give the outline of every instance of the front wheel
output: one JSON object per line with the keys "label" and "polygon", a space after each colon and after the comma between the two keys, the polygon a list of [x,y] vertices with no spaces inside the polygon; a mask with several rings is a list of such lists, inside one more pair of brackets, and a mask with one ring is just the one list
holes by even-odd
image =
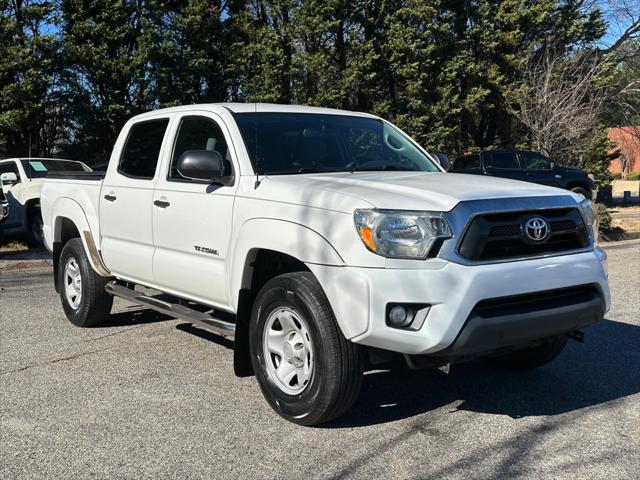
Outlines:
{"label": "front wheel", "polygon": [[110,279],[100,276],[93,270],[86,253],[81,239],[75,238],[68,241],[62,250],[59,263],[58,278],[59,291],[64,311],[69,321],[73,324],[80,327],[88,327],[97,326],[105,322],[108,318],[112,307],[113,297],[105,292],[105,286]]}
{"label": "front wheel", "polygon": [[253,308],[250,329],[250,345],[253,368],[262,391],[267,401],[276,412],[289,421],[303,425],[314,425],[327,422],[340,416],[350,408],[358,396],[362,382],[362,364],[359,347],[346,339],[338,327],[329,303],[315,277],[310,272],[297,272],[279,276],[271,280],[260,290]]}

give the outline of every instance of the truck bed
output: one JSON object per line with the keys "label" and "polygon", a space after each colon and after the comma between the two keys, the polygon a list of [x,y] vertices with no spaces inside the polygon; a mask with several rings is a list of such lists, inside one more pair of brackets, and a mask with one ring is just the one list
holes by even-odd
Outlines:
{"label": "truck bed", "polygon": [[102,171],[103,172],[90,171],[92,172],[49,172],[46,177],[48,179],[78,180],[103,180],[105,176],[106,172]]}

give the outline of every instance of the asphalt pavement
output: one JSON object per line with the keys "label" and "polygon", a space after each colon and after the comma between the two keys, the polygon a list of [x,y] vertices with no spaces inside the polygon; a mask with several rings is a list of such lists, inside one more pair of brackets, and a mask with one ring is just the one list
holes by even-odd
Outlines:
{"label": "asphalt pavement", "polygon": [[608,249],[613,306],[605,321],[586,330],[585,344],[571,343],[556,361],[534,372],[519,374],[496,371],[481,362],[453,366],[450,375],[437,371],[367,373],[359,401],[347,416],[320,428],[300,427],[286,422],[270,410],[253,378],[237,379],[232,372],[232,341],[118,300],[109,327],[77,329],[65,319],[47,267],[0,271],[0,478],[132,478],[292,478],[537,478],[638,478],[640,468],[640,243],[634,240]]}

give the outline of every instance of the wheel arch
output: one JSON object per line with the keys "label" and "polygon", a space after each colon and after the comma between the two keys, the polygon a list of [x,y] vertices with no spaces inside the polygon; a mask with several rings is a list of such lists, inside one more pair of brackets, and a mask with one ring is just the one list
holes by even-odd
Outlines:
{"label": "wheel arch", "polygon": [[257,218],[245,222],[234,236],[237,240],[231,254],[231,261],[229,265],[229,284],[230,288],[229,297],[233,306],[239,308],[239,292],[244,289],[251,289],[253,285],[253,278],[255,262],[261,253],[266,251],[302,265],[311,264],[333,265],[340,266],[344,265],[344,260],[329,241],[319,233],[306,226],[289,221],[267,218]]}
{"label": "wheel arch", "polygon": [[78,203],[68,198],[60,198],[54,204],[51,215],[52,222],[45,222],[45,236],[47,244],[51,246],[53,256],[54,286],[58,292],[58,272],[60,255],[65,244],[72,238],[80,238],[92,268],[101,276],[109,276],[110,273],[103,263],[88,221],[84,212]]}
{"label": "wheel arch", "polygon": [[568,190],[572,190],[576,188],[580,188],[584,190],[588,193],[591,191],[591,187],[587,181],[582,180],[578,179],[579,180],[573,180],[568,182],[567,184],[567,188]]}
{"label": "wheel arch", "polygon": [[295,223],[281,220],[261,218],[245,222],[234,237],[239,239],[231,255],[230,270],[230,301],[236,308],[237,318],[234,345],[234,370],[237,376],[248,376],[253,375],[249,350],[249,323],[254,301],[259,289],[268,281],[276,276],[297,271],[312,271],[307,264],[343,265],[344,261],[332,245],[319,233],[305,226]]}

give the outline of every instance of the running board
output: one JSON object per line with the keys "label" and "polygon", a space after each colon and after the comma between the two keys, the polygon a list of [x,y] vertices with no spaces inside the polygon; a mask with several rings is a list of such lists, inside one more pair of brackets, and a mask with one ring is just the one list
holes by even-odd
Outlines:
{"label": "running board", "polygon": [[235,324],[215,318],[207,313],[192,309],[180,304],[168,302],[124,286],[112,281],[105,286],[105,291],[110,294],[124,299],[150,308],[161,313],[177,318],[191,322],[215,333],[228,337],[234,337],[235,333]]}

